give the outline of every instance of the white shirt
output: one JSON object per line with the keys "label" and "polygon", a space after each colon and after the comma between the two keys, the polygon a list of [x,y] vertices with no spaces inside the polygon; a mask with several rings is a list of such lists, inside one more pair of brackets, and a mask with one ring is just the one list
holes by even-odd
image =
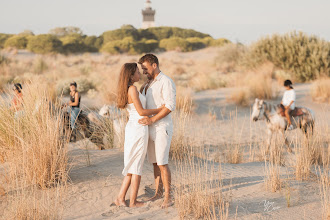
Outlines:
{"label": "white shirt", "polygon": [[291,90],[286,90],[284,93],[282,100],[282,102],[284,106],[288,106],[291,102],[292,100],[293,102],[290,107],[290,109],[294,110],[293,109],[295,108],[296,94],[294,90],[295,89],[289,89]]}
{"label": "white shirt", "polygon": [[[153,80],[147,90],[147,93],[145,93],[145,87],[142,93],[146,95],[147,103],[147,109],[155,109],[160,108],[163,104],[167,108],[172,112],[175,110],[176,104],[176,87],[172,79],[161,72],[160,72],[157,77]],[[156,128],[162,128],[169,129],[173,132],[173,124],[171,116],[171,114],[168,114],[168,115],[151,125],[155,127]]]}

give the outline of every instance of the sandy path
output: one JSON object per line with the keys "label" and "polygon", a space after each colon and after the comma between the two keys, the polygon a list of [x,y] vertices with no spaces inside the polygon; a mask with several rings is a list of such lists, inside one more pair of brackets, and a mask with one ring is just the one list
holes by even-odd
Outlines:
{"label": "sandy path", "polygon": [[[109,207],[117,194],[123,177],[121,173],[123,166],[123,152],[117,149],[101,151],[92,149],[87,151],[84,146],[89,142],[82,141],[75,144],[70,144],[70,155],[72,167],[70,174],[72,182],[68,190],[68,195],[65,201],[66,210],[64,215],[65,219],[178,219],[176,208],[171,206],[168,210],[160,209],[161,200],[147,204],[145,208],[136,209]],[[235,218],[237,212],[237,219],[321,219],[321,208],[318,183],[314,182],[290,180],[291,207],[287,207],[286,195],[288,195],[289,189],[283,189],[279,192],[273,193],[266,191],[264,183],[265,173],[264,162],[250,162],[245,158],[241,164],[221,164],[224,192],[229,194],[230,202],[229,212],[231,220]],[[250,108],[238,108],[225,100],[227,96],[233,89],[220,89],[218,90],[200,92],[194,95],[195,109],[196,114],[192,118],[187,135],[191,135],[191,140],[211,150],[218,150],[236,142],[244,143],[255,142],[262,142],[265,138],[264,132],[265,122],[250,123]],[[320,127],[329,125],[330,114],[329,105],[313,103],[308,93],[310,84],[295,85],[298,105],[302,105],[313,109],[318,117],[317,122]],[[153,175],[152,166],[146,162],[144,168],[144,172],[139,193],[139,198],[144,199],[152,195]],[[281,176],[286,177],[292,175],[293,171],[289,166],[281,167]],[[169,163],[173,173],[173,182],[176,182],[174,161]],[[299,134],[300,130],[289,134],[289,138]],[[88,156],[91,162],[87,161]],[[216,164],[216,169],[220,164]]]}

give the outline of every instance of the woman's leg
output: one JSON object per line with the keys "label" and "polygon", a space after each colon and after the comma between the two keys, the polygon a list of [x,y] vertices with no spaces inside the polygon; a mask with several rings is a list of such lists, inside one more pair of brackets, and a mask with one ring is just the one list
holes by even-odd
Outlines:
{"label": "woman's leg", "polygon": [[71,110],[71,114],[70,119],[71,128],[72,130],[76,128],[76,125],[75,127],[77,119],[80,112],[80,109],[79,108],[75,108]]}
{"label": "woman's leg", "polygon": [[285,115],[287,119],[288,123],[288,127],[289,126],[292,124],[291,121],[290,113],[291,109],[289,108],[288,107],[285,111]]}
{"label": "woman's leg", "polygon": [[127,174],[124,178],[123,182],[120,189],[119,193],[115,201],[115,204],[118,206],[127,206],[127,204],[125,202],[125,197],[129,187],[131,183],[132,175],[133,174]]}
{"label": "woman's leg", "polygon": [[144,205],[144,203],[142,202],[138,202],[137,199],[136,201],[138,192],[141,179],[141,177],[142,176],[133,174],[132,176],[131,185],[130,203],[130,207],[140,207]]}

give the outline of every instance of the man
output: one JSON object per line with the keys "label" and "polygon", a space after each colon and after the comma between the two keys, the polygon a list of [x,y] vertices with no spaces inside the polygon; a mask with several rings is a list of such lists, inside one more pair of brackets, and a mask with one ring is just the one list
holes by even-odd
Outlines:
{"label": "man", "polygon": [[144,86],[142,93],[146,96],[147,102],[147,109],[153,109],[160,108],[163,104],[165,107],[158,114],[148,118],[139,119],[139,123],[145,125],[149,125],[149,136],[148,149],[147,153],[149,162],[153,163],[156,191],[154,196],[149,200],[153,201],[159,198],[163,195],[163,185],[165,190],[165,196],[162,208],[169,207],[172,203],[170,195],[171,177],[171,173],[168,164],[170,146],[173,133],[173,122],[170,113],[175,110],[176,102],[176,88],[174,82],[167,76],[160,71],[158,58],[152,54],[147,54],[139,59],[139,64],[140,64],[144,74],[148,76],[148,81]]}

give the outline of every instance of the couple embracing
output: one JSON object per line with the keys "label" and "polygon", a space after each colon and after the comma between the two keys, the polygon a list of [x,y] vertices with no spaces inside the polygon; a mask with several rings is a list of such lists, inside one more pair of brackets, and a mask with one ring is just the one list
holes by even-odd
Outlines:
{"label": "couple embracing", "polygon": [[114,203],[118,206],[126,206],[125,197],[129,187],[131,187],[130,202],[129,207],[141,207],[145,203],[137,201],[137,195],[141,179],[143,165],[146,155],[149,162],[153,164],[155,183],[156,188],[155,195],[148,200],[152,201],[162,197],[164,186],[165,192],[162,208],[166,208],[172,204],[170,195],[171,179],[171,175],[168,163],[170,146],[173,133],[173,124],[170,112],[175,111],[176,101],[176,90],[174,82],[167,76],[160,71],[158,58],[152,54],[147,54],[140,58],[139,62],[143,72],[148,78],[147,82],[141,87],[140,92],[134,84],[140,80],[141,73],[136,63],[127,63],[122,67],[119,78],[117,96],[117,107],[128,110],[129,116],[129,120],[125,128],[124,159],[124,168],[122,174],[125,176],[118,195]]}

